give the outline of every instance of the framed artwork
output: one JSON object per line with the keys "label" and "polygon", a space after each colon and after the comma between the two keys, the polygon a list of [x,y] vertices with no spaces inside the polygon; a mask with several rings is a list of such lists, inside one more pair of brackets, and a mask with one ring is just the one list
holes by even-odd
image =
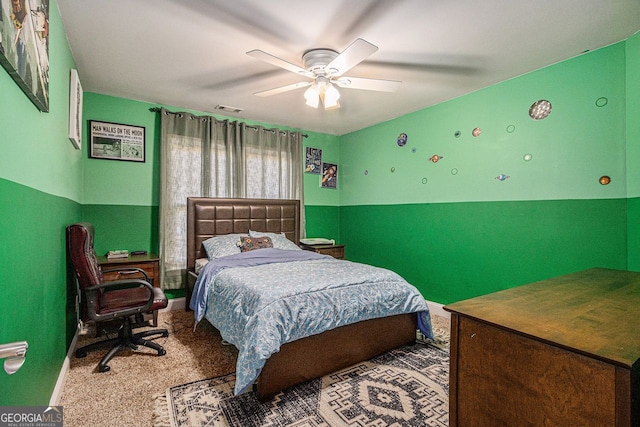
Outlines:
{"label": "framed artwork", "polygon": [[0,0],[0,63],[31,101],[43,112],[49,112],[49,0]]}
{"label": "framed artwork", "polygon": [[69,109],[69,138],[76,149],[81,149],[82,121],[82,111],[83,93],[76,69],[72,69],[70,73],[70,86]]}
{"label": "framed artwork", "polygon": [[322,158],[322,150],[316,148],[306,147],[305,173],[317,174],[321,174]]}
{"label": "framed artwork", "polygon": [[117,160],[139,162],[145,162],[145,128],[137,126],[97,121],[92,120],[89,127],[90,138],[89,157],[99,159]]}
{"label": "framed artwork", "polygon": [[330,188],[337,189],[338,169],[338,165],[330,163],[322,163],[321,187],[326,188]]}

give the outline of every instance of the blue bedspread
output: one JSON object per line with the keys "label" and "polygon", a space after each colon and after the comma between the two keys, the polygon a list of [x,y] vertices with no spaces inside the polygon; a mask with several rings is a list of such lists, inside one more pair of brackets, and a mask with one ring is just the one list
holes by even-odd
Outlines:
{"label": "blue bedspread", "polygon": [[220,258],[209,262],[199,274],[190,304],[198,322],[204,317],[219,330],[223,338],[237,347],[239,352],[236,370],[235,394],[241,394],[255,381],[267,359],[285,343],[358,321],[405,313],[418,312],[419,327],[426,336],[433,338],[427,304],[419,291],[394,272],[373,266],[341,260],[312,252],[274,249],[261,249]]}

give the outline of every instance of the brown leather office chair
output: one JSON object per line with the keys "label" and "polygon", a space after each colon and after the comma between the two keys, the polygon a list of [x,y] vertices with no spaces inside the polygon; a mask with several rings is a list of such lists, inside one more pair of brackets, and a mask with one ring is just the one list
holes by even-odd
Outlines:
{"label": "brown leather office chair", "polygon": [[[133,334],[131,318],[141,317],[143,313],[165,308],[168,302],[162,290],[154,287],[146,280],[134,278],[109,282],[104,282],[101,269],[98,263],[93,245],[94,229],[90,223],[76,223],[67,227],[67,251],[69,260],[79,285],[82,308],[82,318],[100,322],[120,319],[122,323],[118,331],[118,337],[91,344],[76,350],[76,358],[86,357],[88,351],[108,346],[112,346],[108,353],[103,357],[98,366],[100,372],[108,372],[110,368],[107,364],[114,355],[124,348],[136,349],[139,344],[156,350],[160,357],[167,353],[162,346],[145,338],[156,335],[167,338],[169,332],[165,329],[158,329]],[[139,271],[146,276],[143,270]]]}

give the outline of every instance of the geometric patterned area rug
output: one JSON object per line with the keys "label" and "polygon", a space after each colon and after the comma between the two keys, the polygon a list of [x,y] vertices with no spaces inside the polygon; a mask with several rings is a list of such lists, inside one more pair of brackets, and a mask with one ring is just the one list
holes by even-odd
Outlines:
{"label": "geometric patterned area rug", "polygon": [[155,397],[154,426],[184,427],[189,426],[236,426],[240,427],[259,426],[281,427],[322,426],[448,426],[449,366],[448,341],[421,341],[401,347],[367,361],[315,380],[293,387],[278,394],[270,402],[260,403],[252,391],[233,397],[235,374],[204,380],[169,388],[165,395]]}

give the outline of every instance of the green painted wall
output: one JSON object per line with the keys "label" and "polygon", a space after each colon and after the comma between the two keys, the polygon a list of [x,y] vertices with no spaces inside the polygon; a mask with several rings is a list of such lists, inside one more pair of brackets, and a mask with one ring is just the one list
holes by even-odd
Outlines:
{"label": "green painted wall", "polygon": [[63,361],[76,329],[76,317],[72,298],[67,299],[67,289],[65,238],[65,226],[80,219],[81,207],[78,203],[0,178],[0,193],[5,203],[0,204],[0,216],[2,220],[0,228],[0,256],[2,263],[0,270],[0,283],[2,287],[2,297],[0,301],[0,343],[26,340],[29,346],[25,363],[18,372],[10,376],[0,371],[0,405],[44,405],[48,404]]}
{"label": "green painted wall", "polygon": [[640,179],[638,178],[640,174],[640,37],[640,33],[638,33],[625,42],[626,52],[626,79],[625,83],[626,99],[626,143],[628,197],[640,197]]}
{"label": "green painted wall", "polygon": [[339,243],[341,242],[340,217],[341,208],[337,206],[325,206],[305,205],[306,227],[306,231],[307,237],[320,237],[333,239]]}
{"label": "green painted wall", "polygon": [[101,254],[113,249],[144,250],[154,253],[158,253],[158,196],[159,174],[159,124],[158,115],[148,110],[156,105],[147,103],[92,93],[85,93],[84,101],[85,139],[89,140],[88,125],[91,120],[125,124],[144,127],[146,143],[144,163],[96,159],[89,157],[88,144],[83,148],[84,175],[83,220],[94,224],[96,233],[94,245],[97,253]]}
{"label": "green painted wall", "polygon": [[[88,205],[144,206],[158,206],[159,164],[159,145],[157,141],[159,134],[159,125],[158,114],[149,111],[153,104],[86,92],[84,98],[84,130],[85,138],[88,142],[88,124],[90,120],[94,120],[145,127],[146,146],[144,163],[89,158],[88,144],[83,148],[84,176],[85,188],[84,186],[83,202]],[[89,214],[95,213],[91,210]]]}
{"label": "green painted wall", "polygon": [[[471,201],[616,198],[626,198],[625,149],[625,43],[619,43],[420,111],[343,136],[340,142],[344,185],[341,190],[341,205],[428,203]],[[543,120],[532,120],[528,115],[529,108],[536,100],[550,100],[553,108],[549,117]],[[401,132],[408,133],[408,142],[403,148],[396,145],[396,139]],[[607,174],[613,179],[609,186],[599,185],[598,178]],[[595,101],[604,96],[609,102],[603,107],[597,107]],[[471,133],[477,126],[483,131],[479,137],[473,137]],[[495,178],[502,173],[511,177],[503,182]],[[434,154],[444,157],[436,163],[429,160]],[[531,154],[532,161],[524,161],[525,154]]]}
{"label": "green painted wall", "polygon": [[304,146],[322,149],[322,162],[338,164],[338,184],[336,189],[322,188],[320,184],[321,174],[304,173],[304,194],[306,237],[320,237],[329,238],[341,243],[340,222],[340,189],[343,184],[342,173],[342,165],[340,155],[340,138],[332,135],[313,133],[309,133],[309,137],[305,139]]}
{"label": "green painted wall", "polygon": [[151,253],[157,253],[158,247],[158,206],[114,205],[82,205],[83,221],[91,222],[94,226],[96,235],[94,245],[97,254],[101,255],[112,249],[126,249],[130,251],[139,250],[145,250]]}
{"label": "green painted wall", "polygon": [[26,340],[29,346],[25,365],[11,377],[0,371],[0,405],[44,405],[48,404],[71,339],[75,330],[75,317],[72,298],[67,298],[67,286],[65,240],[65,226],[81,218],[82,170],[81,153],[73,148],[68,138],[69,84],[69,70],[75,67],[62,26],[56,2],[50,2],[49,78],[50,112],[42,113],[30,102],[4,69],[0,69],[0,145],[2,152],[0,159],[0,250],[0,287],[2,291],[0,302],[0,343]]}
{"label": "green painted wall", "polygon": [[626,41],[626,146],[627,164],[628,210],[628,268],[632,270],[640,270],[640,150],[640,32]]}
{"label": "green painted wall", "polygon": [[473,202],[422,204],[345,206],[341,210],[341,233],[351,260],[369,263],[394,270],[419,289],[426,299],[444,304],[596,266],[622,269],[626,268],[626,199],[608,199],[604,200],[576,200]]}
{"label": "green painted wall", "polygon": [[[590,267],[627,268],[627,181],[625,112],[628,107],[625,92],[627,50],[625,42],[604,48],[429,108],[341,137],[341,157],[344,184],[341,189],[340,233],[351,259],[383,266],[399,272],[422,291],[426,298],[443,304]],[[549,100],[553,107],[548,119],[536,121],[528,117],[529,105],[540,99]],[[395,141],[401,132],[408,133],[408,143],[400,148]],[[601,175],[609,175],[613,181],[607,187],[598,183]],[[472,136],[471,131],[478,126],[482,131],[479,137]],[[443,158],[436,162],[428,160],[435,154]],[[502,174],[509,176],[506,180],[495,179]],[[527,153],[533,158],[529,161],[523,160]]]}

